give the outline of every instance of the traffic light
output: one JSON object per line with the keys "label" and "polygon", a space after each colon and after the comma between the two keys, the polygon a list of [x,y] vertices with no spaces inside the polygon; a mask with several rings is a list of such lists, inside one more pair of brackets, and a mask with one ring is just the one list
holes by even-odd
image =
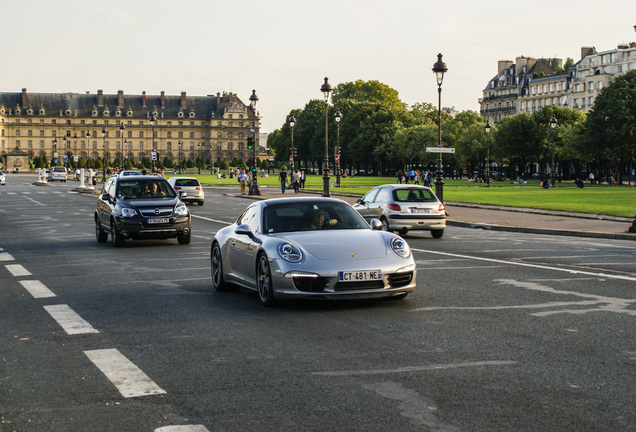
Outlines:
{"label": "traffic light", "polygon": [[297,157],[297,149],[296,147],[292,147],[291,149],[292,153],[292,157],[295,158]]}
{"label": "traffic light", "polygon": [[249,136],[247,138],[247,147],[249,150],[253,149],[253,137]]}

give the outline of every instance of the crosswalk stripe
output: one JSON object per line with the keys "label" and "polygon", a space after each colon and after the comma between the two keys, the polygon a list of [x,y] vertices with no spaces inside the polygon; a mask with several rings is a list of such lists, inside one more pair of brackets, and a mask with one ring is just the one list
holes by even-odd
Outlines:
{"label": "crosswalk stripe", "polygon": [[83,351],[87,356],[116,387],[122,396],[127,398],[163,394],[167,393],[157,385],[135,365],[131,362],[116,349],[103,349],[99,350]]}
{"label": "crosswalk stripe", "polygon": [[87,322],[83,319],[67,305],[64,304],[60,305],[48,305],[43,307],[58,323],[69,335],[91,333],[99,333],[99,331],[95,329]]}
{"label": "crosswalk stripe", "polygon": [[56,295],[43,284],[38,280],[22,280],[18,282],[35,298],[57,297]]}
{"label": "crosswalk stripe", "polygon": [[6,252],[2,252],[4,253],[0,253],[0,261],[14,261],[14,259],[12,255]]}
{"label": "crosswalk stripe", "polygon": [[167,426],[158,428],[153,431],[155,432],[210,432],[205,426],[201,425],[174,425],[172,426]]}

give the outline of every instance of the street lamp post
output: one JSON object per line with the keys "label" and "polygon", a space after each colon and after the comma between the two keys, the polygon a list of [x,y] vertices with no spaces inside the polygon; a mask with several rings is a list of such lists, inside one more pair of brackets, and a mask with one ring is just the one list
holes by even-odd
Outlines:
{"label": "street lamp post", "polygon": [[[122,148],[122,152],[126,153],[126,147],[124,137],[124,133],[125,127],[123,123],[124,122],[121,122],[120,127],[120,135]],[[124,166],[122,169],[124,170],[128,168]],[[124,160],[126,159],[125,157]]]}
{"label": "street lamp post", "polygon": [[86,140],[87,160],[86,164],[87,172],[87,176],[88,174],[88,170],[92,168],[91,164],[90,145],[90,131],[87,130],[85,133],[86,135]]}
{"label": "street lamp post", "polygon": [[54,136],[54,138],[52,142],[52,151],[51,166],[55,166],[53,164],[55,159],[56,149],[57,144],[57,140]]}
{"label": "street lamp post", "polygon": [[294,129],[296,120],[294,116],[290,115],[289,119],[288,117],[288,122],[290,126],[291,130],[291,136],[290,157],[290,162],[293,169],[294,166],[294,150],[295,152],[294,143]]}
{"label": "street lamp post", "polygon": [[[551,159],[552,159],[551,164],[551,186],[555,188],[555,175],[556,177],[555,170],[555,141],[554,136],[552,136],[552,140]],[[557,120],[553,113],[553,115],[549,122],[552,129],[555,130],[555,129],[557,125]]]}
{"label": "street lamp post", "polygon": [[254,90],[252,94],[249,98],[253,113],[253,126],[250,132],[253,133],[253,159],[252,178],[252,182],[251,186],[249,190],[249,195],[260,195],[258,184],[257,160],[257,146],[258,146],[256,138],[256,104],[259,99]]}
{"label": "street lamp post", "polygon": [[490,136],[491,126],[488,120],[485,126],[485,131],[487,135],[487,152],[486,163],[485,182],[485,186],[488,187],[490,186],[490,167],[489,156]]}
{"label": "street lamp post", "polygon": [[153,157],[156,153],[155,143],[154,136],[154,129],[157,122],[156,114],[153,112],[151,115],[150,119],[151,129],[151,155],[152,173],[156,172],[155,171],[155,160]]}
{"label": "street lamp post", "polygon": [[198,153],[197,162],[198,173],[200,176],[201,172],[201,143],[198,143],[197,146]]}
{"label": "street lamp post", "polygon": [[320,89],[323,94],[325,105],[325,152],[323,166],[323,197],[330,197],[329,186],[329,170],[328,147],[328,104],[330,93],[332,89],[327,77],[325,77],[324,82]]}
{"label": "street lamp post", "polygon": [[182,143],[179,139],[178,144],[179,151],[178,158],[179,174],[183,173],[182,172],[181,159]]}
{"label": "street lamp post", "polygon": [[103,182],[107,181],[106,180],[106,151],[105,140],[107,133],[105,129],[105,127],[104,126],[102,131],[103,139],[103,155],[102,159],[103,171]]}
{"label": "street lamp post", "polygon": [[[446,64],[442,60],[442,54],[438,53],[438,60],[434,65],[432,69],[436,76],[438,88],[438,148],[442,148],[441,139],[441,100],[442,84],[444,75],[447,70]],[[435,192],[438,198],[442,202],[444,202],[443,197],[443,186],[444,184],[443,177],[442,156],[440,151],[438,154],[438,165],[436,175],[436,179]]]}
{"label": "street lamp post", "polygon": [[340,182],[341,175],[340,168],[340,156],[339,135],[339,131],[340,123],[342,119],[342,116],[339,110],[337,109],[334,115],[335,120],[337,127],[337,143],[336,150],[334,156],[335,161],[335,166],[334,168],[336,176],[336,182],[335,187],[341,187]]}

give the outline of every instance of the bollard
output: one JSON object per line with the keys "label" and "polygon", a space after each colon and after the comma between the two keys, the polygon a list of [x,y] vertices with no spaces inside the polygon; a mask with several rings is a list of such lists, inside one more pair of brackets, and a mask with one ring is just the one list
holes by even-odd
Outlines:
{"label": "bollard", "polygon": [[90,169],[88,169],[87,188],[87,189],[92,190],[94,190],[93,183],[92,181],[93,171],[91,167]]}
{"label": "bollard", "polygon": [[84,179],[84,173],[85,169],[83,167],[81,170],[80,168],[79,181],[80,179],[80,184],[79,188],[83,189],[87,188],[86,187]]}

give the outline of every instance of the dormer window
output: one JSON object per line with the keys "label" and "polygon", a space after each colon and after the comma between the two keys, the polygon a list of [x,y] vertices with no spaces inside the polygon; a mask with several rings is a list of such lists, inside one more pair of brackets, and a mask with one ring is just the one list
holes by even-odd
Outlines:
{"label": "dormer window", "polygon": [[122,113],[120,108],[118,108],[115,113],[116,118],[117,117],[121,117]]}
{"label": "dormer window", "polygon": [[94,106],[92,111],[91,112],[91,116],[93,117],[97,117],[98,115],[98,111],[96,107],[97,106]]}
{"label": "dormer window", "polygon": [[129,105],[128,111],[127,109],[126,116],[129,117],[133,117],[133,111],[131,107]]}
{"label": "dormer window", "polygon": [[108,108],[106,107],[103,112],[103,116],[105,117],[109,117],[110,116],[110,112]]}
{"label": "dormer window", "polygon": [[14,111],[15,113],[15,115],[20,115],[21,113],[21,107],[20,109],[19,105],[17,105]]}
{"label": "dormer window", "polygon": [[178,118],[183,118],[184,116],[183,110],[181,109],[180,109],[177,114]]}
{"label": "dormer window", "polygon": [[30,105],[27,110],[27,115],[32,116],[34,113],[34,111],[32,107]]}

